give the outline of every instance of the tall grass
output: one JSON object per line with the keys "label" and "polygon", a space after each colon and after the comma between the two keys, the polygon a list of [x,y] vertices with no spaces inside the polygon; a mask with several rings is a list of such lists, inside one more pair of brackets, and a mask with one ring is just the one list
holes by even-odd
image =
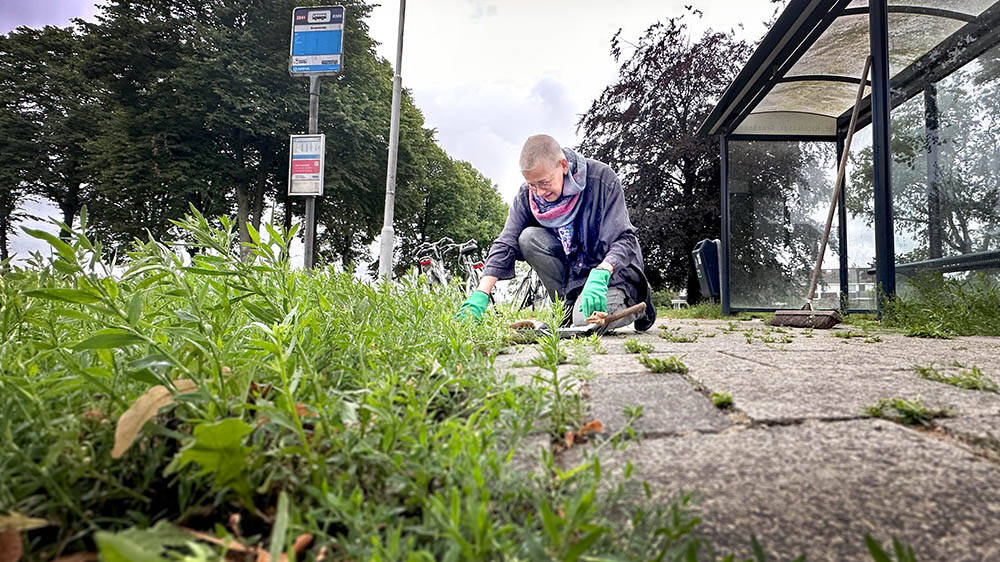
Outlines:
{"label": "tall grass", "polygon": [[941,274],[929,273],[907,281],[907,289],[896,299],[885,301],[883,325],[901,328],[914,335],[945,337],[953,335],[977,335],[1000,336],[1000,286],[995,275],[984,273],[973,273],[967,279],[947,278]]}
{"label": "tall grass", "polygon": [[[251,233],[250,258],[241,261],[235,226],[225,219],[215,226],[195,211],[178,225],[188,241],[183,248],[153,240],[137,244],[123,264],[108,264],[83,229],[67,230],[68,241],[34,231],[53,246],[52,259],[36,255],[27,267],[10,269],[0,277],[0,436],[0,507],[49,522],[48,526],[25,534],[26,550],[37,560],[96,547],[110,560],[140,551],[151,561],[184,554],[188,560],[219,559],[222,549],[177,532],[175,524],[284,552],[300,534],[312,534],[305,556],[326,552],[329,559],[577,559],[583,556],[641,560],[701,548],[691,535],[696,521],[685,500],[653,509],[627,478],[611,478],[594,458],[562,473],[547,454],[528,471],[512,462],[533,435],[556,435],[578,423],[579,396],[561,387],[519,386],[494,374],[493,359],[507,344],[506,318],[491,311],[481,324],[453,319],[461,296],[452,290],[432,290],[424,283],[368,285],[328,269],[305,273],[290,269],[287,249],[295,232]],[[155,384],[169,389],[174,403],[161,408],[120,458],[111,458],[119,416]]]}

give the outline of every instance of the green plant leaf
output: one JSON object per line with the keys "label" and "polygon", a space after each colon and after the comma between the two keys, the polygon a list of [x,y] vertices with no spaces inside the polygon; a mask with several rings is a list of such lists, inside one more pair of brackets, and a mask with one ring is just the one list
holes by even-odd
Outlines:
{"label": "green plant leaf", "polygon": [[284,549],[288,522],[288,514],[289,504],[288,497],[285,491],[282,491],[279,496],[275,520],[270,539],[270,549],[269,553],[272,560],[278,560],[280,555]]}
{"label": "green plant leaf", "polygon": [[200,424],[194,427],[193,441],[183,448],[178,457],[180,468],[194,462],[201,466],[200,474],[213,474],[217,485],[222,486],[230,485],[243,492],[248,489],[244,473],[247,466],[246,458],[251,449],[242,444],[244,439],[254,429],[239,418],[229,418],[217,422]]}
{"label": "green plant leaf", "polygon": [[75,249],[56,235],[41,230],[22,227],[23,231],[32,237],[46,241],[57,251],[57,253],[68,261],[75,262]]}
{"label": "green plant leaf", "polygon": [[573,544],[567,552],[564,560],[571,562],[575,562],[604,534],[609,530],[604,527],[600,527],[590,532],[581,539]]}
{"label": "green plant leaf", "polygon": [[763,548],[757,540],[755,536],[751,535],[751,545],[754,556],[756,562],[766,562],[768,559],[766,554]]}
{"label": "green plant leaf", "polygon": [[130,302],[127,315],[128,317],[128,321],[131,326],[135,326],[142,314],[143,308],[143,298],[142,294],[138,293],[133,296]]}
{"label": "green plant leaf", "polygon": [[872,557],[875,562],[893,562],[887,553],[883,549],[879,542],[868,534],[864,534],[864,539],[867,547]]}
{"label": "green plant leaf", "polygon": [[22,294],[29,296],[77,304],[88,304],[102,301],[101,297],[97,295],[84,290],[64,288],[45,288],[26,291]]}
{"label": "green plant leaf", "polygon": [[73,346],[73,350],[78,351],[93,349],[110,349],[123,347],[145,343],[144,339],[136,335],[122,331],[103,330],[103,331],[80,342]]}
{"label": "green plant leaf", "polygon": [[95,535],[95,539],[101,559],[105,562],[167,562],[164,558],[149,551],[149,545],[139,540],[133,539],[126,536],[102,531],[98,531]]}

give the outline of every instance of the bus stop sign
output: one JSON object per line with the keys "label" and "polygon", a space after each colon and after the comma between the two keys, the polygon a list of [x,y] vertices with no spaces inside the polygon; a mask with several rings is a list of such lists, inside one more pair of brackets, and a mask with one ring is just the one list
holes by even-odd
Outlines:
{"label": "bus stop sign", "polygon": [[325,134],[310,134],[308,135],[291,135],[289,167],[288,195],[297,196],[322,196],[324,184],[325,152]]}
{"label": "bus stop sign", "polygon": [[289,72],[294,75],[334,75],[342,70],[342,60],[343,32],[345,11],[343,6],[327,6],[323,7],[298,7],[293,9]]}

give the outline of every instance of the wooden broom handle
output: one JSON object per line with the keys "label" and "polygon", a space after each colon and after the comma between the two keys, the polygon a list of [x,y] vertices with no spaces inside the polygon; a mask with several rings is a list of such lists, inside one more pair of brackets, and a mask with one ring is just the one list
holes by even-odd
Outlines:
{"label": "wooden broom handle", "polygon": [[849,126],[839,164],[835,187],[819,252],[813,272],[807,302],[811,306],[822,268],[823,260],[831,230],[833,217],[836,209],[844,178],[850,148],[856,125],[859,112],[859,108],[864,92],[872,60],[870,55],[866,59]]}

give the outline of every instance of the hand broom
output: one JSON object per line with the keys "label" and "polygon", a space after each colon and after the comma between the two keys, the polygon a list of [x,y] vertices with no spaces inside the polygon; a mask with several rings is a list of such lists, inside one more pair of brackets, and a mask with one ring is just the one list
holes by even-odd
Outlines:
{"label": "hand broom", "polygon": [[830,233],[833,219],[844,179],[846,165],[853,135],[855,131],[860,105],[864,92],[872,59],[870,55],[866,59],[847,134],[840,159],[834,191],[818,256],[812,274],[810,287],[805,306],[800,310],[780,310],[775,313],[775,317],[769,322],[773,326],[782,326],[823,329],[830,329],[844,320],[836,310],[824,311],[813,310],[812,303],[815,297],[815,292],[822,270],[822,264]]}

